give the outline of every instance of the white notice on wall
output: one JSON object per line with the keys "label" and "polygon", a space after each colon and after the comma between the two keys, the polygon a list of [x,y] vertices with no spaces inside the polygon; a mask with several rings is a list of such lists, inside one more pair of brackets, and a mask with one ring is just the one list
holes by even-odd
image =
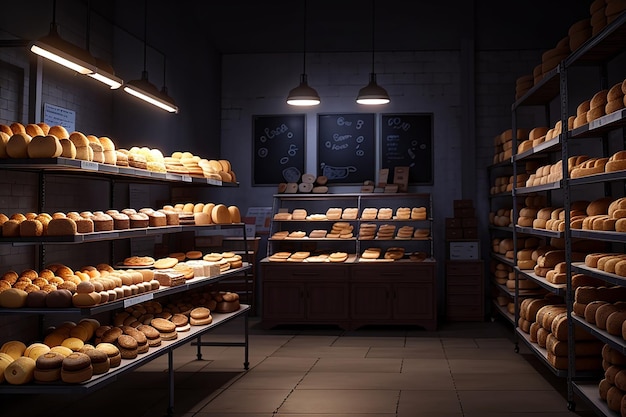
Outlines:
{"label": "white notice on wall", "polygon": [[75,131],[75,120],[76,116],[75,111],[64,108],[50,104],[44,102],[44,108],[43,121],[47,124],[51,126],[59,125],[64,127],[69,133]]}

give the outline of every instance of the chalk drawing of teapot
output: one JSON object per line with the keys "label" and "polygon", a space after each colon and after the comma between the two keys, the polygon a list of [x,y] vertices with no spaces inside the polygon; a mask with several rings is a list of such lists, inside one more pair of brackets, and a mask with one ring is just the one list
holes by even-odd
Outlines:
{"label": "chalk drawing of teapot", "polygon": [[328,180],[339,179],[347,178],[349,174],[357,171],[356,167],[352,166],[338,167],[328,165],[324,163],[321,163],[322,173],[323,176],[327,177]]}

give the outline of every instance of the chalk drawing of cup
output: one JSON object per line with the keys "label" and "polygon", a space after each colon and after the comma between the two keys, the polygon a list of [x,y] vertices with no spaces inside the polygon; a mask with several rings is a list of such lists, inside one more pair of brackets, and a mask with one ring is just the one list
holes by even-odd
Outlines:
{"label": "chalk drawing of cup", "polygon": [[332,166],[322,163],[321,165],[323,174],[328,180],[339,179],[347,178],[349,174],[357,171],[356,167],[352,166],[338,167]]}
{"label": "chalk drawing of cup", "polygon": [[300,181],[301,173],[298,168],[294,167],[287,167],[289,168],[285,168],[282,172],[283,178],[284,178],[286,182],[296,182]]}

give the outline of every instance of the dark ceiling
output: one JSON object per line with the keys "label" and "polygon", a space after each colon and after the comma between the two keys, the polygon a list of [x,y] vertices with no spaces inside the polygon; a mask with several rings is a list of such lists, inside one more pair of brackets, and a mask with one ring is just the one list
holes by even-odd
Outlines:
{"label": "dark ceiling", "polygon": [[[407,51],[457,49],[462,39],[473,37],[479,49],[529,49],[545,47],[547,40],[553,44],[566,35],[570,24],[589,16],[589,2],[581,0],[519,0],[503,2],[499,0],[448,0],[444,1],[404,0],[377,0],[374,5],[376,12],[373,26],[372,13],[372,0],[307,0],[306,5],[306,50],[310,52],[336,52],[367,51],[372,49],[372,27],[375,27],[374,36],[375,49],[379,51]],[[305,0],[270,0],[184,1],[193,11],[193,15],[205,30],[209,39],[219,51],[225,54],[298,52],[304,49]]]}

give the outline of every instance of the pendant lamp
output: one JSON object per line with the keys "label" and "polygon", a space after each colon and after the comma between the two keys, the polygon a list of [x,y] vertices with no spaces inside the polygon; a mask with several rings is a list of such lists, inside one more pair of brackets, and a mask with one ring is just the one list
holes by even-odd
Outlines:
{"label": "pendant lamp", "polygon": [[375,54],[375,0],[372,0],[372,70],[370,74],[370,81],[365,87],[361,88],[357,97],[356,102],[365,105],[378,105],[390,103],[389,95],[385,89],[377,84],[375,70],[374,72]]}
{"label": "pendant lamp", "polygon": [[[118,89],[123,84],[123,80],[116,76],[113,67],[107,62],[94,56],[95,61],[94,72],[87,74],[90,77],[109,86],[112,89]],[[90,46],[91,11],[91,0],[87,0],[87,15],[86,19],[87,23],[86,36],[86,41],[87,49],[89,52]]]}
{"label": "pendant lamp", "polygon": [[32,52],[75,71],[80,74],[87,75],[109,85],[112,89],[121,87],[122,80],[115,76],[111,67],[100,64],[98,60],[89,53],[89,51],[62,39],[58,32],[56,21],[56,0],[53,0],[53,16],[48,35],[44,36],[33,43],[30,48]]}
{"label": "pendant lamp", "polygon": [[141,79],[133,80],[126,82],[123,89],[126,92],[144,101],[171,113],[178,113],[178,108],[172,98],[167,93],[167,89],[165,88],[160,92],[155,85],[149,82],[148,77],[148,73],[146,69],[147,45],[146,41],[147,25],[147,0],[144,3],[144,54],[143,69]]}
{"label": "pendant lamp", "polygon": [[300,84],[289,92],[287,99],[287,104],[295,106],[307,106],[318,105],[321,101],[318,92],[308,85],[306,71],[306,34],[307,12],[306,0],[304,0],[303,48],[303,72],[300,77]]}

